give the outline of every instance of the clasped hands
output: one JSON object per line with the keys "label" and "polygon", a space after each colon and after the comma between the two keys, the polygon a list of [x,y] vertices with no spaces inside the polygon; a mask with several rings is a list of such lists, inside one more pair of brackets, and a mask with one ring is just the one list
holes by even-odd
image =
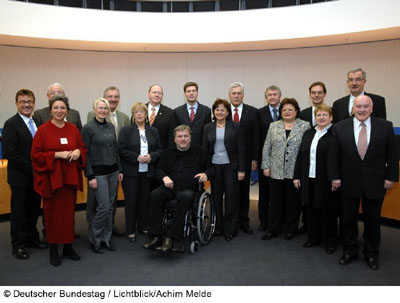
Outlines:
{"label": "clasped hands", "polygon": [[72,151],[67,151],[55,152],[55,158],[59,158],[61,159],[68,160],[69,162],[78,160],[81,154],[79,149],[76,149]]}
{"label": "clasped hands", "polygon": [[139,155],[137,159],[138,162],[140,163],[144,163],[149,164],[151,161],[151,156],[148,154],[144,155]]}

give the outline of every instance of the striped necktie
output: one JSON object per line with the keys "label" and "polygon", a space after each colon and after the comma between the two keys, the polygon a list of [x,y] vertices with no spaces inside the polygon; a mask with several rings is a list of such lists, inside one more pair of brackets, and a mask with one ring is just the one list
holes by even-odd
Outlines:
{"label": "striped necktie", "polygon": [[152,111],[149,121],[150,126],[152,126],[155,120],[156,115],[155,114],[155,107],[152,107],[151,111],[152,109]]}

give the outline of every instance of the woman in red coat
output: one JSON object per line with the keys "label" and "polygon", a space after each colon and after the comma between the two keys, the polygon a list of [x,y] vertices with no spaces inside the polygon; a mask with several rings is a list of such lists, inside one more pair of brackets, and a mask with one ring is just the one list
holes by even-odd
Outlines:
{"label": "woman in red coat", "polygon": [[68,98],[64,96],[59,95],[51,99],[49,106],[52,115],[52,119],[41,126],[36,133],[33,141],[31,154],[34,173],[34,190],[39,193],[43,199],[43,207],[47,234],[45,235],[50,246],[50,263],[55,266],[59,266],[61,261],[58,251],[58,244],[64,244],[62,255],[72,260],[79,260],[80,256],[73,250],[72,245],[74,241],[74,218],[76,198],[76,193],[78,189],[82,191],[82,173],[81,169],[85,166],[86,156],[86,149],[81,137],[80,133],[76,126],[64,120],[69,110]]}

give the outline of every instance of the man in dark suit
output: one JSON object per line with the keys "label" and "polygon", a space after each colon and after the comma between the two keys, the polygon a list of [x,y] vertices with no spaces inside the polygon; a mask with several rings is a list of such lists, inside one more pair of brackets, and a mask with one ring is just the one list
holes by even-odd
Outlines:
{"label": "man in dark suit", "polygon": [[149,124],[154,127],[158,129],[163,150],[165,149],[173,144],[173,132],[176,124],[175,119],[174,111],[170,108],[161,104],[163,97],[163,90],[161,86],[157,84],[154,84],[150,86],[148,93],[149,103],[147,103],[148,111],[148,116]]}
{"label": "man in dark suit", "polygon": [[362,204],[364,227],[364,248],[363,252],[368,266],[375,271],[379,268],[378,258],[380,242],[380,219],[381,209],[386,190],[393,187],[399,176],[399,157],[392,123],[376,117],[371,117],[373,110],[373,101],[369,96],[361,95],[354,100],[353,108],[354,118],[344,120],[334,125],[333,130],[334,138],[328,156],[328,177],[332,182],[332,190],[336,190],[341,187],[341,200],[343,227],[343,244],[344,252],[339,262],[342,266],[349,264],[358,257],[358,217],[361,198]]}
{"label": "man in dark suit", "polygon": [[[51,120],[51,115],[49,107],[48,106],[41,109],[35,111],[33,117],[38,121],[39,125],[43,124],[50,120]],[[47,93],[48,101],[49,101],[56,95],[65,95],[65,92],[63,86],[59,83],[52,83],[48,88]],[[71,123],[76,125],[80,132],[82,129],[82,125],[80,115],[78,111],[71,108],[70,109],[67,116],[66,120]]]}
{"label": "man in dark suit", "polygon": [[245,178],[239,182],[240,199],[239,206],[239,228],[247,234],[252,234],[253,232],[249,225],[249,209],[250,201],[249,197],[250,187],[250,179],[251,171],[257,170],[259,155],[259,132],[258,113],[257,109],[249,105],[243,103],[244,93],[244,87],[242,83],[238,82],[235,82],[230,85],[229,92],[229,97],[231,104],[232,121],[236,122],[240,122],[240,126],[245,138],[246,160],[246,165]]}
{"label": "man in dark suit", "polygon": [[314,112],[316,107],[324,103],[324,101],[327,92],[326,87],[324,83],[320,81],[317,81],[312,83],[309,88],[309,92],[311,103],[312,101],[312,106],[309,107],[301,111],[299,115],[299,118],[310,123],[311,127],[313,127],[316,125]]}
{"label": "man in dark suit", "polygon": [[39,125],[31,116],[35,105],[35,97],[32,91],[25,89],[21,89],[16,94],[16,104],[18,113],[6,121],[4,127],[2,135],[3,145],[3,152],[4,158],[8,159],[7,171],[8,175],[8,182],[11,188],[11,206],[10,225],[12,245],[12,255],[18,259],[28,259],[29,255],[25,248],[30,247],[41,249],[47,248],[45,244],[39,241],[39,234],[36,227],[38,218],[40,211],[41,197],[33,190],[33,171],[31,161],[31,147],[33,138]]}
{"label": "man in dark suit", "polygon": [[197,83],[193,82],[187,82],[184,86],[184,93],[187,103],[183,105],[178,107],[174,110],[175,116],[176,126],[184,124],[190,126],[192,132],[191,139],[192,144],[198,145],[202,146],[203,130],[204,125],[211,122],[211,109],[208,107],[199,103],[197,99],[198,97],[198,87]]}
{"label": "man in dark suit", "polygon": [[[270,85],[266,90],[264,95],[267,103],[267,105],[258,110],[259,122],[259,159],[262,159],[262,151],[269,127],[271,123],[280,119],[279,114],[279,108],[281,97],[281,92],[280,88],[274,85]],[[258,168],[259,184],[259,191],[258,214],[260,222],[258,229],[261,231],[266,231],[267,227],[268,220],[269,200],[269,185],[268,183],[269,177],[264,176],[263,171],[260,164]]]}
{"label": "man in dark suit", "polygon": [[366,72],[361,69],[357,67],[350,70],[347,74],[347,84],[350,91],[350,95],[341,98],[337,100],[333,103],[333,123],[343,120],[352,116],[352,112],[353,104],[355,98],[360,95],[366,95],[370,97],[373,103],[373,109],[372,116],[381,118],[386,119],[386,111],[385,98],[381,96],[373,94],[367,93],[363,90],[366,82]]}

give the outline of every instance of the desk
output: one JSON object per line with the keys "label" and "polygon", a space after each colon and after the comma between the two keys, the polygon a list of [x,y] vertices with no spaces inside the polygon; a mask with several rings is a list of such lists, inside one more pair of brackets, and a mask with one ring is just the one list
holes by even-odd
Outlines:
{"label": "desk", "polygon": [[[0,215],[10,213],[10,206],[11,192],[10,187],[7,182],[7,160],[2,159],[4,160],[0,160]],[[87,189],[87,180],[84,176],[84,192],[77,191],[77,204],[86,203]],[[121,184],[119,184],[118,191],[118,200],[124,200],[124,197]]]}

